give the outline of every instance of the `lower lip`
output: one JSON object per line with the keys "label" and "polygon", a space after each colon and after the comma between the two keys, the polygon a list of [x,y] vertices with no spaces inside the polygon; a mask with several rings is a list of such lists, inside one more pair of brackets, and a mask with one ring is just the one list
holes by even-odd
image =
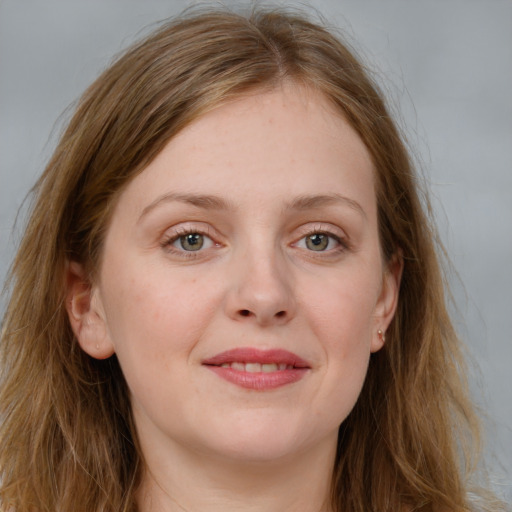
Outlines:
{"label": "lower lip", "polygon": [[227,381],[237,385],[243,388],[263,391],[273,389],[297,382],[305,376],[309,368],[296,368],[284,370],[279,370],[272,372],[258,372],[252,373],[214,365],[206,365],[206,367]]}

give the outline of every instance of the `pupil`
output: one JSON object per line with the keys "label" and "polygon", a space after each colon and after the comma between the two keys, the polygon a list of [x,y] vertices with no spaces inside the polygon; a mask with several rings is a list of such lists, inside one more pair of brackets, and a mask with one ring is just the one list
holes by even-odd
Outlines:
{"label": "pupil", "polygon": [[192,250],[192,251],[201,249],[203,245],[203,235],[196,233],[191,233],[181,238],[181,244],[183,249],[188,250]]}
{"label": "pupil", "polygon": [[199,241],[199,235],[197,234],[191,234],[187,236],[187,243],[190,245],[196,245]]}
{"label": "pupil", "polygon": [[310,250],[317,251],[322,251],[326,249],[329,243],[329,237],[323,234],[314,234],[307,237],[306,241],[306,245]]}

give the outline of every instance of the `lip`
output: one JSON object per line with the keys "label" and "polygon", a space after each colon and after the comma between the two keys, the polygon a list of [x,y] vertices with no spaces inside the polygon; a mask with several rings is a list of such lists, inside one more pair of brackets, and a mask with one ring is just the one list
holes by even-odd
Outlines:
{"label": "lip", "polygon": [[[218,354],[202,361],[202,365],[225,380],[243,388],[263,391],[273,389],[296,382],[303,378],[311,367],[308,362],[291,352],[280,349],[263,350],[254,348],[236,348]],[[252,363],[286,365],[286,369],[269,372],[249,372],[221,366],[235,362],[242,363]]]}

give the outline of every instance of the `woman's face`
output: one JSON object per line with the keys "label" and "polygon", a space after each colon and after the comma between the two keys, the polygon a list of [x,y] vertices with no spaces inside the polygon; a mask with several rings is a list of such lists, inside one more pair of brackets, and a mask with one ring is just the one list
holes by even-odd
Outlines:
{"label": "woman's face", "polygon": [[287,85],[276,90],[249,95],[213,110],[183,130],[120,195],[106,236],[100,273],[86,304],[70,306],[71,321],[83,349],[98,359],[116,353],[129,386],[136,425],[143,448],[164,452],[177,446],[201,454],[259,461],[284,457],[323,445],[335,446],[338,427],[350,412],[360,393],[371,352],[379,350],[384,342],[377,330],[385,330],[394,312],[400,269],[385,267],[380,252],[372,161],[367,150],[353,129],[318,94]]}

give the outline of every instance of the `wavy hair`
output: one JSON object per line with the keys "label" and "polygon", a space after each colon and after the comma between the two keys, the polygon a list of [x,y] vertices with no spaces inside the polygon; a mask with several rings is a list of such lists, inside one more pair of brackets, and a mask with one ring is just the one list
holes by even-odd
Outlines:
{"label": "wavy hair", "polygon": [[0,509],[16,512],[40,511],[135,512],[137,508],[134,497],[144,464],[135,431],[127,386],[115,355],[103,361],[90,358],[80,348],[71,330],[64,305],[67,266],[71,260],[82,263],[93,280],[101,261],[102,244],[115,201],[127,183],[150,163],[172,137],[207,111],[250,91],[269,90],[288,80],[321,93],[354,128],[368,148],[374,162],[381,247],[386,259],[401,251],[404,267],[397,312],[388,330],[385,348],[371,356],[367,378],[357,404],[339,429],[338,449],[332,480],[332,506],[335,511],[354,512],[414,510],[421,511],[469,511],[465,467],[471,462],[478,436],[478,426],[467,393],[461,349],[446,309],[445,284],[438,260],[439,249],[426,200],[417,181],[404,141],[384,102],[381,92],[349,46],[320,24],[287,10],[256,10],[246,16],[223,10],[194,11],[168,22],[126,52],[95,81],[84,94],[47,167],[35,187],[31,213],[10,276],[10,298],[3,322],[0,352]]}

